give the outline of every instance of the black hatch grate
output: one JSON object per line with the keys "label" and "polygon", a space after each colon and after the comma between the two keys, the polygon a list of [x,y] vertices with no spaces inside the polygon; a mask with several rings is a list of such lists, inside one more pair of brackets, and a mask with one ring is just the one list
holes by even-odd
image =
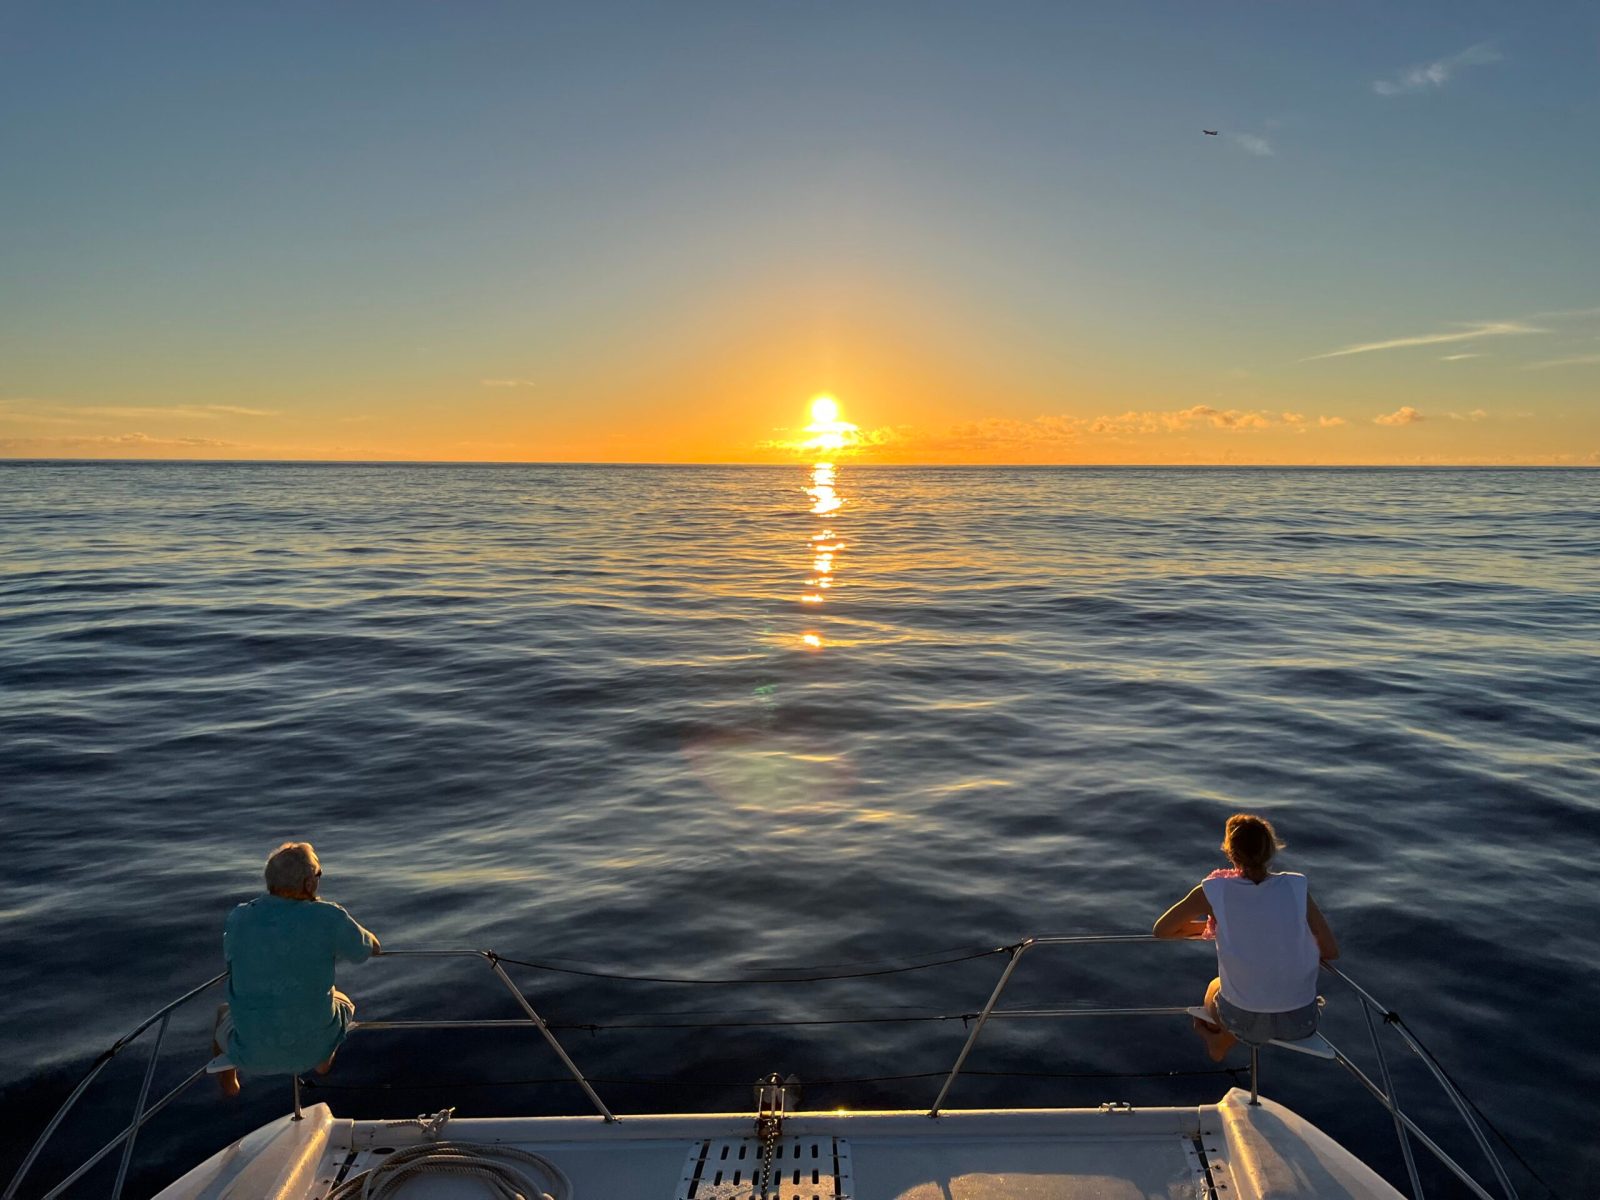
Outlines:
{"label": "black hatch grate", "polygon": [[[773,1152],[770,1184],[764,1200],[849,1200],[852,1188],[849,1141],[831,1136],[796,1136],[780,1138]],[[761,1200],[762,1145],[756,1138],[710,1139],[690,1148],[675,1200]]]}

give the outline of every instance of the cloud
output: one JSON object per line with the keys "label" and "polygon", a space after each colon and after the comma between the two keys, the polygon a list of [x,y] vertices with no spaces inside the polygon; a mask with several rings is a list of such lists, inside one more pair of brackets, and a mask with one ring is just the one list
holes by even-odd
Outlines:
{"label": "cloud", "polygon": [[1549,331],[1517,321],[1479,321],[1462,330],[1410,336],[1352,345],[1340,349],[1311,356],[1300,361],[1311,361],[1378,351],[1467,341],[1481,337],[1533,334],[1541,334]]}
{"label": "cloud", "polygon": [[480,386],[495,388],[534,388],[538,386],[536,382],[531,380],[511,378],[498,378],[494,379],[480,379]]}
{"label": "cloud", "polygon": [[1375,81],[1371,87],[1377,95],[1388,97],[1419,92],[1441,87],[1463,67],[1489,64],[1501,60],[1502,56],[1490,43],[1479,43],[1453,56],[1404,69],[1391,79]]}
{"label": "cloud", "polygon": [[72,450],[141,449],[149,450],[209,448],[239,448],[238,443],[215,439],[190,437],[162,438],[140,432],[119,435],[46,438],[18,438],[0,439],[0,452],[23,451],[68,451]]}
{"label": "cloud", "polygon": [[1461,353],[1441,356],[1440,361],[1450,362],[1466,360],[1485,356],[1480,352],[1472,352],[1468,353]]}
{"label": "cloud", "polygon": [[1084,425],[1089,433],[1105,436],[1118,436],[1183,431],[1199,426],[1242,432],[1267,428],[1278,422],[1278,418],[1270,412],[1231,409],[1220,410],[1208,405],[1196,405],[1183,410],[1165,411],[1129,411],[1119,415],[1094,418]]}
{"label": "cloud", "polygon": [[1489,414],[1484,409],[1478,408],[1464,414],[1455,412],[1450,412],[1446,414],[1449,419],[1457,421],[1477,422],[1488,419]]}
{"label": "cloud", "polygon": [[1393,413],[1380,415],[1374,418],[1374,423],[1386,426],[1405,426],[1421,422],[1426,419],[1418,410],[1411,406],[1402,406]]}
{"label": "cloud", "polygon": [[1228,138],[1237,146],[1251,155],[1265,157],[1274,155],[1274,151],[1270,142],[1264,137],[1252,134],[1240,133],[1228,133]]}
{"label": "cloud", "polygon": [[238,415],[256,417],[275,417],[281,415],[278,411],[253,409],[226,405],[183,405],[168,407],[112,406],[63,407],[60,411],[69,411],[85,415],[140,419],[197,419],[212,420],[221,415]]}
{"label": "cloud", "polygon": [[1525,369],[1534,370],[1575,366],[1583,366],[1600,364],[1600,354],[1591,354],[1545,360],[1528,364]]}
{"label": "cloud", "polygon": [[[1303,434],[1311,428],[1306,414],[1260,410],[1219,409],[1208,405],[1197,405],[1179,410],[1136,410],[1087,418],[1052,414],[1028,420],[997,418],[968,422],[940,431],[905,429],[879,431],[871,437],[871,444],[882,445],[891,441],[927,452],[986,451],[1081,444],[1098,440],[1119,441],[1148,437],[1161,437],[1208,430],[1241,435],[1270,432]],[[1344,418],[1318,417],[1317,426],[1324,429],[1344,424]],[[789,442],[768,443],[769,447],[787,447]]]}

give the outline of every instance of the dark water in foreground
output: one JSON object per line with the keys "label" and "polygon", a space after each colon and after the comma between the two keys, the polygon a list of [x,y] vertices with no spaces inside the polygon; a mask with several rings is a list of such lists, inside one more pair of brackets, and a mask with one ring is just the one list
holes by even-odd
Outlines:
{"label": "dark water in foreground", "polygon": [[[1274,817],[1346,946],[1343,966],[1399,1012],[1550,1182],[1577,1197],[1600,1182],[1596,849],[1600,847],[1600,476],[1582,472],[840,469],[829,493],[810,469],[12,464],[0,464],[0,785],[6,870],[0,873],[0,1179],[96,1053],[161,1004],[218,970],[224,912],[253,893],[264,853],[289,836],[317,842],[325,888],[394,948],[462,945],[640,975],[722,977],[757,967],[915,957],[1039,933],[1136,932],[1214,865],[1222,819],[1244,806]],[[960,1021],[618,1030],[615,1025],[973,1012],[1001,966],[992,958],[906,974],[805,985],[688,987],[514,969],[550,1020],[607,1027],[563,1034],[580,1066],[600,1085],[618,1111],[747,1108],[750,1079],[775,1068],[814,1082],[807,1107],[927,1105],[941,1073],[965,1036]],[[957,1106],[1209,1102],[1226,1077],[1110,1078],[1125,1072],[1207,1071],[1197,1040],[1171,1017],[992,1024],[969,1067],[956,1089]],[[559,1069],[532,1034],[372,1034],[350,1042],[320,1098],[344,1115],[582,1111]],[[1210,973],[1204,947],[1166,945],[1035,951],[1018,972],[1007,1006],[1192,1004]],[[364,1017],[515,1017],[514,1004],[482,967],[397,957],[343,975]],[[142,1134],[134,1179],[143,1195],[288,1104],[286,1081],[256,1079],[238,1103],[187,1094]],[[1337,1069],[1277,1053],[1265,1057],[1263,1086],[1399,1179],[1389,1118]],[[127,1118],[143,1067],[137,1053],[115,1064],[61,1144],[81,1157]],[[1462,1162],[1480,1162],[1427,1077],[1400,1061],[1402,1099]],[[173,1084],[205,1056],[210,1003],[174,1023],[155,1087]],[[1328,1034],[1354,1053],[1366,1037],[1354,1004],[1329,980]]]}

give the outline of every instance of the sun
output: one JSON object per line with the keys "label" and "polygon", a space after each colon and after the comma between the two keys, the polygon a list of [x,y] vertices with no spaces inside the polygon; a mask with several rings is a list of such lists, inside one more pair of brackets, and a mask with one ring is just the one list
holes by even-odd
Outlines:
{"label": "sun", "polygon": [[811,435],[810,439],[799,444],[798,448],[804,450],[838,451],[854,446],[858,439],[858,427],[840,419],[840,406],[832,396],[824,394],[813,397],[810,406],[811,423],[804,431]]}

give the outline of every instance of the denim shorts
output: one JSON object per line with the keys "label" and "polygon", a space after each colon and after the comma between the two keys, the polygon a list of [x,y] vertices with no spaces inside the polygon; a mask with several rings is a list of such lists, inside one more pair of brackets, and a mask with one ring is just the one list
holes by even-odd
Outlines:
{"label": "denim shorts", "polygon": [[1259,1046],[1272,1041],[1299,1041],[1316,1033],[1321,1006],[1317,1000],[1301,1008],[1285,1012],[1257,1013],[1239,1008],[1219,994],[1216,998],[1217,1013],[1225,1029],[1246,1045]]}

